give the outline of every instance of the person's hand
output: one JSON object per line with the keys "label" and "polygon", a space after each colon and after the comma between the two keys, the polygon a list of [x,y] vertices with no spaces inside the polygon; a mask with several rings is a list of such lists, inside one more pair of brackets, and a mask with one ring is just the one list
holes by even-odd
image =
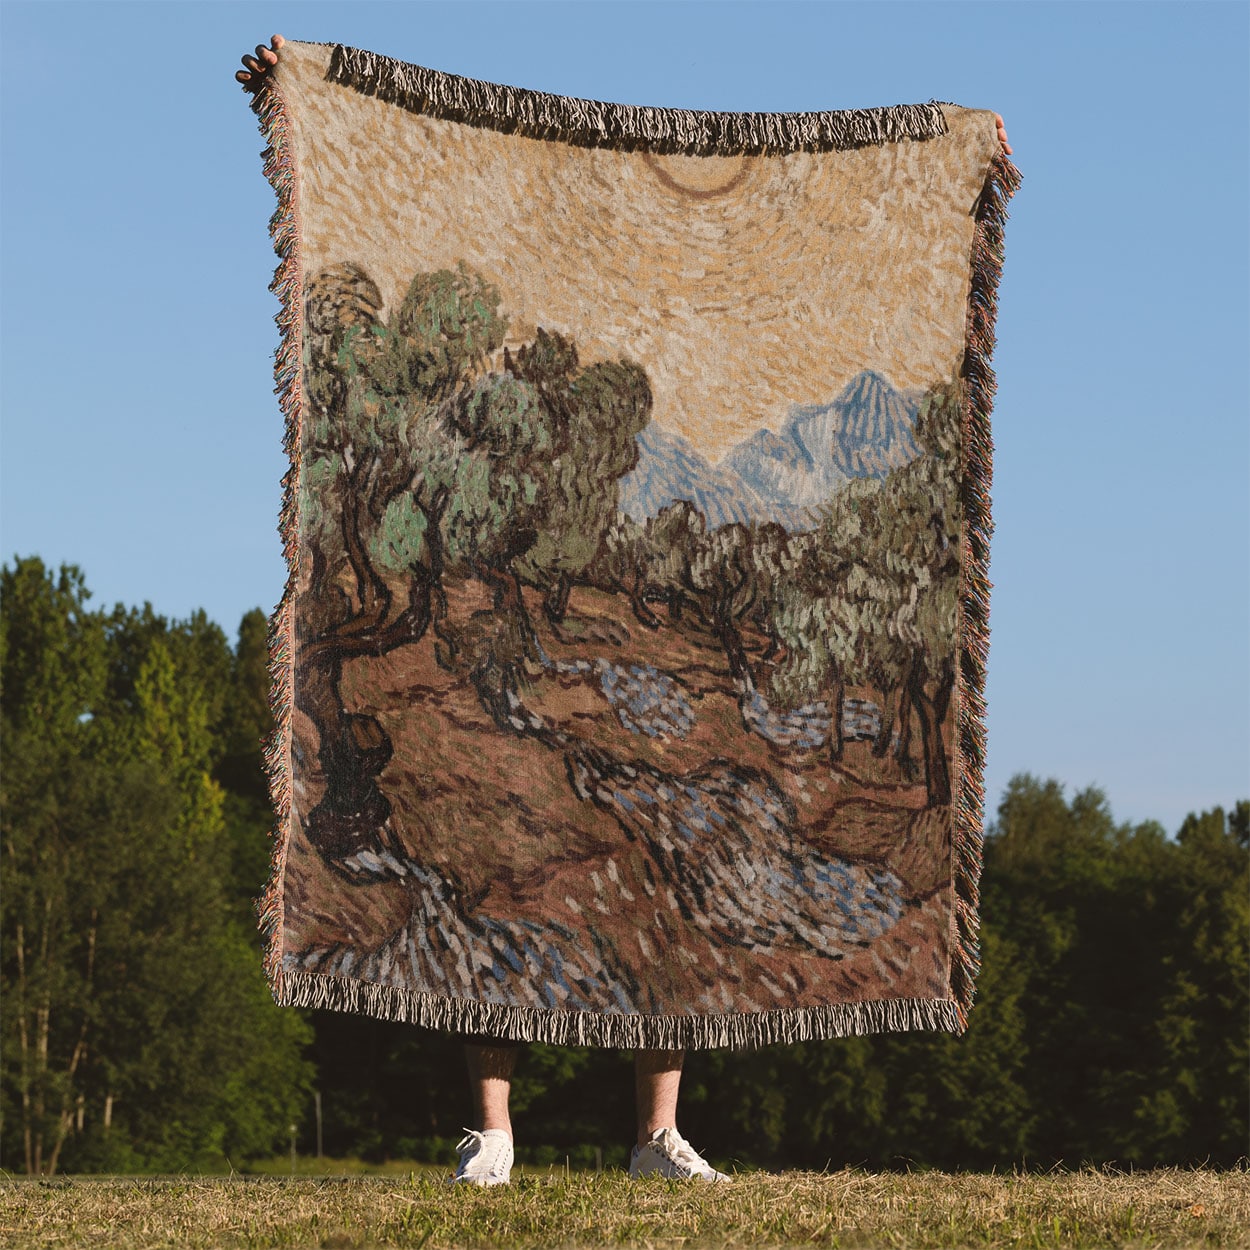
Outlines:
{"label": "person's hand", "polygon": [[246,68],[235,73],[236,80],[242,84],[245,90],[257,91],[263,83],[269,70],[278,60],[278,52],[285,42],[284,38],[278,33],[272,37],[270,46],[257,45],[254,56],[250,54],[242,56],[242,63]]}
{"label": "person's hand", "polygon": [[[1001,114],[995,114],[998,138],[1002,148],[1003,154],[1008,156],[1012,154],[1012,148],[1009,143],[1004,121]],[[274,37],[277,39],[281,37]]]}

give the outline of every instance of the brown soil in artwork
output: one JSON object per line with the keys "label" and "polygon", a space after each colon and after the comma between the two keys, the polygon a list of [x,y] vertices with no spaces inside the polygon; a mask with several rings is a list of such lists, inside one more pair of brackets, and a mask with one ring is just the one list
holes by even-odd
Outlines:
{"label": "brown soil in artwork", "polygon": [[[527,589],[522,598],[540,647],[517,688],[515,730],[500,729],[463,665],[436,654],[436,637],[345,663],[340,687],[345,711],[377,720],[394,749],[377,782],[391,807],[386,839],[396,870],[350,880],[297,836],[288,855],[286,948],[297,966],[317,971],[362,976],[399,985],[445,974],[439,943],[464,944],[450,992],[513,1003],[508,965],[549,986],[524,1005],[586,1008],[605,995],[610,1009],[659,1013],[755,1011],[881,998],[945,998],[950,924],[950,808],[931,806],[923,777],[874,752],[871,737],[847,735],[835,761],[821,732],[788,714],[785,739],[763,697],[736,684],[718,640],[686,619],[647,629],[629,615],[625,598],[577,585],[559,627],[544,618],[541,597]],[[446,636],[470,629],[491,611],[481,582],[447,576]],[[294,724],[303,767],[296,806],[308,812],[320,798],[315,729],[298,715]],[[767,640],[744,628],[743,642],[762,690]]]}

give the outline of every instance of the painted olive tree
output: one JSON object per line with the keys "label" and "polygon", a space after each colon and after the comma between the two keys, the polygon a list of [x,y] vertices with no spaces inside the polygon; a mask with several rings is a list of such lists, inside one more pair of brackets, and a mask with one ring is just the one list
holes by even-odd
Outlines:
{"label": "painted olive tree", "polygon": [[574,581],[583,576],[602,548],[619,510],[619,479],[632,470],[639,460],[636,436],[649,422],[653,398],[644,370],[629,361],[605,362],[579,369],[577,349],[570,340],[539,328],[534,343],[521,348],[515,356],[505,353],[505,368],[532,386],[548,416],[555,440],[548,450],[551,474],[545,523],[517,567],[523,580],[544,590],[544,613],[554,626],[563,621]]}
{"label": "painted olive tree", "polygon": [[[466,667],[483,704],[503,731],[516,724],[517,689],[541,667],[541,650],[521,592],[524,579],[545,590],[547,616],[557,624],[567,609],[570,587],[601,547],[618,505],[617,480],[637,462],[635,435],[650,420],[651,392],[643,369],[627,359],[580,367],[573,342],[539,329],[535,342],[503,355],[503,370],[489,368],[508,328],[496,289],[465,267],[416,275],[389,317],[377,286],[358,266],[347,264],[325,272],[310,284],[306,302],[305,350],[307,414],[298,502],[309,592],[299,595],[297,702],[317,726],[325,793],[306,823],[308,835],[330,862],[349,873],[372,872],[392,851],[387,823],[391,808],[376,781],[393,749],[376,718],[344,710],[340,690],[344,663],[356,656],[379,655],[437,634],[437,660],[447,668]],[[449,620],[445,575],[478,578],[491,592],[492,612],[457,628]]]}
{"label": "painted olive tree", "polygon": [[[912,718],[919,724],[925,779],[932,806],[950,802],[950,777],[943,728],[955,682],[961,508],[958,452],[963,395],[955,383],[932,390],[921,403],[913,429],[922,454],[882,479],[860,478],[846,484],[821,511],[819,527],[791,545],[797,550],[776,578],[773,626],[787,653],[773,678],[773,695],[790,705],[828,694],[831,707],[839,708],[847,685],[870,685],[880,692],[884,710],[874,752],[884,756],[898,726],[897,756],[904,768],[909,768]],[[838,760],[842,753],[840,716],[834,715],[830,757]]]}
{"label": "painted olive tree", "polygon": [[378,287],[358,266],[348,264],[323,272],[308,287],[305,314],[306,423],[298,507],[310,590],[299,596],[297,702],[317,726],[325,793],[307,821],[306,833],[331,862],[352,870],[356,851],[388,850],[385,826],[391,810],[376,781],[391,754],[391,742],[373,718],[344,711],[339,690],[344,662],[358,655],[379,655],[420,640],[447,612],[441,581],[446,561],[442,522],[465,471],[463,448],[448,432],[448,421],[503,340],[506,325],[495,289],[465,268],[416,275],[394,314],[385,319]]}

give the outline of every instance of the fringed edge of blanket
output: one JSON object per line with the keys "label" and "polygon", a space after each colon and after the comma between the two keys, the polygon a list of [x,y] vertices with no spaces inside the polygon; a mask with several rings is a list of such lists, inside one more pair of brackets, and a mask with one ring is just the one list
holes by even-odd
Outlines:
{"label": "fringed edge of blanket", "polygon": [[693,155],[840,150],[903,140],[923,140],[948,133],[942,107],[935,102],[873,109],[784,113],[723,112],[635,106],[567,97],[461,77],[341,45],[334,45],[326,79],[414,112],[539,139],[556,140],[575,145]]}
{"label": "fringed edge of blanket", "polygon": [[960,1034],[966,1029],[980,966],[979,921],[979,883],[983,859],[984,766],[986,741],[985,688],[989,642],[991,503],[993,443],[991,429],[991,413],[996,384],[991,361],[996,339],[997,290],[1003,263],[1007,203],[1022,182],[1020,172],[1004,154],[994,159],[976,207],[963,372],[966,383],[964,435],[966,449],[963,542],[962,641],[957,732],[960,768],[953,836],[954,905],[951,986]]}
{"label": "fringed edge of blanket", "polygon": [[766,1045],[923,1029],[961,1033],[959,1005],[951,1000],[925,999],[882,1000],[760,1012],[690,1015],[605,1014],[498,1005],[445,997],[332,975],[286,970],[278,1000],[283,1005],[344,1011],[428,1028],[510,1040],[629,1049],[743,1049]]}
{"label": "fringed edge of blanket", "polygon": [[274,379],[284,423],[283,445],[289,465],[282,479],[282,499],[278,528],[288,571],[283,593],[268,622],[269,702],[274,725],[263,747],[264,767],[277,824],[274,830],[269,879],[256,908],[264,944],[263,966],[276,1001],[284,1001],[282,957],[283,885],[292,818],[292,783],[291,749],[294,696],[294,607],[298,561],[298,483],[302,404],[302,335],[303,279],[299,253],[298,183],[286,110],[277,83],[269,82],[250,101],[268,146],[263,152],[264,172],[277,197],[277,206],[269,222],[270,236],[279,261],[269,289],[281,300],[275,318],[281,337],[275,356]]}
{"label": "fringed edge of blanket", "polygon": [[[283,444],[288,460],[278,527],[288,571],[283,593],[268,622],[269,701],[274,726],[263,747],[265,775],[276,819],[268,881],[256,908],[264,943],[263,968],[278,1004],[339,1009],[436,1028],[563,1044],[658,1048],[732,1047],[924,1029],[963,1033],[979,972],[979,886],[983,845],[986,662],[988,658],[992,463],[991,413],[996,381],[991,364],[1007,202],[1021,183],[1020,171],[1003,155],[993,161],[976,212],[965,356],[967,461],[964,540],[963,639],[959,712],[960,779],[953,837],[954,929],[950,1000],[886,1000],[728,1016],[623,1016],[494,1006],[284,969],[282,959],[283,885],[292,818],[291,736],[294,701],[294,606],[298,556],[298,482],[302,403],[301,383],[303,282],[299,253],[297,177],[287,114],[277,82],[269,81],[250,101],[265,139],[264,172],[278,199],[269,230],[279,262],[269,289],[280,299],[274,378],[284,422]],[[840,148],[946,134],[946,122],[938,104],[811,114],[733,114],[609,105],[478,82],[335,45],[329,77],[409,108],[567,141],[693,153]],[[516,109],[513,125],[501,121],[500,110]]]}

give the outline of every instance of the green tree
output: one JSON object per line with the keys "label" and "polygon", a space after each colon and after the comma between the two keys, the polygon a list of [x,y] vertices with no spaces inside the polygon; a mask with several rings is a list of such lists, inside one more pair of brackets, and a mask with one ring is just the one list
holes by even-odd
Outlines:
{"label": "green tree", "polygon": [[1162,1050],[1162,1078],[1143,1091],[1133,1114],[1145,1149],[1155,1157],[1229,1165],[1246,1154],[1250,1111],[1250,938],[1250,802],[1242,800],[1227,817],[1222,807],[1185,818],[1177,837],[1168,881],[1158,884],[1176,891],[1175,926],[1163,957],[1153,1031]]}
{"label": "green tree", "polygon": [[746,693],[755,689],[755,679],[742,636],[742,624],[758,601],[758,576],[752,547],[759,528],[734,522],[709,530],[703,513],[688,500],[675,500],[647,520],[641,541],[636,540],[635,557],[644,567],[640,586],[635,580],[631,598],[636,616],[646,624],[659,623],[644,601],[648,600],[666,603],[670,622],[680,622],[690,613],[713,635],[726,657],[732,677]]}
{"label": "green tree", "polygon": [[[5,765],[0,778],[0,826],[4,841],[0,872],[4,943],[0,960],[6,1007],[3,1018],[6,1155],[20,1153],[26,1172],[55,1171],[72,1122],[91,1034],[91,1001],[97,919],[74,904],[80,861],[72,853],[75,819],[95,779],[74,766],[91,735],[90,721],[106,694],[108,666],[102,622],[86,605],[90,595],[80,571],[72,566],[53,574],[35,557],[0,571],[0,717]],[[13,1127],[20,1128],[20,1152],[13,1151]]]}
{"label": "green tree", "polygon": [[[617,479],[637,460],[633,435],[650,419],[651,393],[643,370],[626,359],[579,368],[573,343],[540,330],[535,343],[505,356],[502,372],[487,369],[508,327],[495,289],[464,267],[417,275],[398,308],[386,319],[377,287],[358,266],[344,265],[317,275],[306,297],[306,371],[310,416],[300,480],[301,521],[308,551],[311,592],[299,596],[297,702],[317,727],[325,792],[305,821],[305,833],[330,863],[355,876],[391,862],[388,802],[376,781],[392,752],[391,742],[375,717],[345,712],[339,690],[344,661],[417,643],[433,627],[438,661],[448,668],[465,663],[483,704],[505,732],[517,723],[518,687],[541,668],[541,651],[522,595],[523,577],[545,590],[547,616],[557,625],[567,608],[569,589],[602,544],[618,503]],[[484,582],[492,591],[492,616],[457,630],[448,622],[443,573],[453,567]]]}
{"label": "green tree", "polygon": [[213,731],[221,752],[212,774],[223,790],[223,817],[230,854],[228,880],[237,918],[253,933],[255,904],[265,887],[270,865],[270,835],[274,833],[275,819],[264,766],[263,748],[275,728],[269,702],[268,636],[266,619],[260,609],[252,609],[241,618],[229,669],[222,718]]}
{"label": "green tree", "polygon": [[859,678],[856,662],[863,639],[859,625],[860,603],[867,576],[852,554],[863,521],[856,501],[861,494],[877,495],[880,486],[873,479],[861,479],[847,485],[834,506],[826,510],[816,533],[796,536],[789,559],[782,565],[773,579],[772,634],[780,640],[784,659],[774,670],[770,693],[782,706],[793,707],[825,697],[831,710],[829,748],[830,760],[840,761],[844,748],[841,711],[846,686]]}
{"label": "green tree", "polygon": [[279,1140],[309,1075],[298,1054],[306,1036],[300,1017],[272,1006],[250,932],[228,914],[229,849],[224,838],[221,789],[210,774],[217,747],[210,719],[219,702],[206,691],[221,669],[202,616],[171,628],[144,608],[143,612],[90,613],[80,571],[65,567],[55,577],[34,557],[0,573],[4,747],[2,880],[4,942],[0,962],[6,1008],[0,1039],[3,1048],[4,1150],[31,1172],[52,1173],[63,1165],[124,1167],[213,1165],[229,1154],[263,1153]]}
{"label": "green tree", "polygon": [[727,659],[731,675],[745,693],[755,691],[755,678],[742,638],[741,623],[757,601],[757,586],[752,548],[753,530],[744,523],[729,523],[698,536],[683,571],[682,586],[697,606]]}
{"label": "green tree", "polygon": [[648,537],[648,529],[623,512],[618,511],[608,528],[596,557],[585,572],[589,583],[609,593],[622,594],[627,598],[635,618],[648,629],[658,629],[660,621],[646,601],[648,569],[654,557]]}
{"label": "green tree", "polygon": [[517,561],[533,548],[551,506],[557,472],[553,452],[560,442],[553,411],[540,402],[534,386],[511,372],[482,376],[457,407],[454,429],[466,440],[455,471],[445,525],[449,563],[465,568],[491,589],[492,613],[475,619],[456,637],[456,650],[466,648],[470,677],[483,705],[501,729],[508,732],[517,717],[519,687],[541,670],[541,648],[524,600]]}
{"label": "green tree", "polygon": [[1171,840],[1157,824],[1116,824],[1101,791],[1091,788],[1066,801],[1059,783],[1013,777],[987,839],[981,903],[1026,959],[1030,1061],[1024,1078],[1035,1117],[1025,1148],[1030,1159],[1152,1164],[1235,1160],[1246,1140],[1245,1024],[1248,923],[1246,902],[1247,848],[1219,813],[1187,820],[1181,839]]}
{"label": "green tree", "polygon": [[[794,544],[794,554],[774,577],[773,632],[785,648],[785,662],[773,673],[773,696],[791,705],[828,695],[831,708],[840,709],[846,686],[871,684],[881,692],[884,712],[873,753],[884,756],[894,729],[897,691],[898,761],[909,770],[912,715],[919,723],[925,778],[931,806],[942,806],[950,802],[951,785],[943,727],[955,685],[961,518],[959,445],[963,390],[955,384],[934,388],[921,403],[913,428],[922,454],[882,479],[858,478],[847,484],[821,509],[817,528]],[[832,716],[830,755],[836,761],[842,754],[840,714]]]}
{"label": "green tree", "polygon": [[419,640],[444,617],[442,517],[466,471],[460,443],[447,435],[453,408],[463,407],[463,392],[502,343],[506,325],[495,289],[465,268],[416,275],[393,316],[384,321],[378,288],[358,266],[343,265],[319,274],[309,285],[306,301],[305,369],[309,415],[299,486],[301,524],[309,563],[310,593],[300,595],[298,704],[317,726],[326,793],[304,822],[307,835],[328,859],[350,869],[359,851],[388,851],[384,832],[390,808],[376,781],[391,753],[390,741],[375,718],[344,712],[339,687],[344,661],[361,654],[379,655]]}
{"label": "green tree", "polygon": [[650,419],[651,395],[644,371],[631,361],[602,362],[579,370],[575,346],[565,338],[540,331],[535,343],[505,355],[505,371],[485,374],[462,393],[450,412],[451,427],[462,441],[443,526],[449,567],[464,568],[491,588],[493,610],[488,620],[479,618],[461,632],[453,651],[465,646],[472,679],[483,705],[507,732],[518,720],[519,688],[542,669],[542,652],[523,597],[523,581],[545,589],[545,616],[557,628],[567,609],[570,588],[604,543],[618,502],[617,480],[636,460],[635,434]]}
{"label": "green tree", "polygon": [[894,580],[894,618],[883,631],[872,630],[877,677],[888,684],[896,670],[888,637],[893,634],[911,643],[910,663],[903,681],[903,757],[907,749],[907,714],[914,711],[920,723],[925,779],[931,805],[942,806],[951,802],[951,784],[943,728],[955,684],[961,550],[961,490],[966,489],[961,466],[963,390],[959,384],[933,389],[922,401],[913,426],[922,454],[886,481],[889,493],[885,525],[879,527],[875,569],[886,581]]}
{"label": "green tree", "polygon": [[644,370],[626,360],[604,362],[580,369],[575,345],[562,336],[539,328],[534,343],[505,355],[505,369],[530,383],[550,417],[555,440],[550,452],[553,469],[544,517],[533,544],[517,564],[522,579],[545,590],[544,612],[554,627],[563,621],[572,586],[600,552],[619,508],[619,479],[635,467],[638,459],[636,436],[650,419],[652,396]]}
{"label": "green tree", "polygon": [[751,524],[750,548],[752,567],[752,581],[756,589],[754,605],[749,615],[755,627],[763,633],[767,641],[760,659],[776,664],[784,642],[776,633],[773,607],[786,569],[803,543],[797,536],[793,540],[782,524],[756,521]]}
{"label": "green tree", "polygon": [[647,519],[639,551],[645,563],[641,599],[665,603],[670,621],[677,622],[683,619],[689,601],[689,586],[692,564],[700,547],[707,539],[707,524],[703,513],[688,500],[676,500],[659,510],[656,515]]}

